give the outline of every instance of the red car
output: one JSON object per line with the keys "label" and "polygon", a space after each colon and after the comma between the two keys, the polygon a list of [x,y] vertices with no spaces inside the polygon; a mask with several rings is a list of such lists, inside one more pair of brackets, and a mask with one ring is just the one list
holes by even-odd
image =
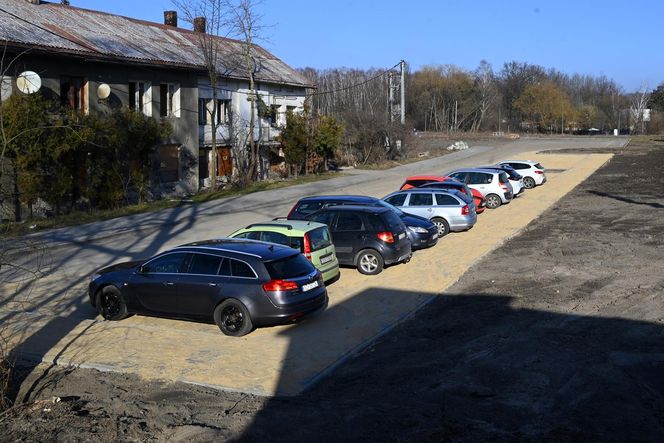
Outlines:
{"label": "red car", "polygon": [[407,178],[405,182],[401,185],[400,190],[423,187],[428,187],[456,189],[468,195],[472,195],[474,201],[476,205],[476,212],[479,214],[483,212],[485,208],[485,199],[481,192],[471,188],[456,179],[446,176],[439,176],[423,175],[421,176],[411,176]]}

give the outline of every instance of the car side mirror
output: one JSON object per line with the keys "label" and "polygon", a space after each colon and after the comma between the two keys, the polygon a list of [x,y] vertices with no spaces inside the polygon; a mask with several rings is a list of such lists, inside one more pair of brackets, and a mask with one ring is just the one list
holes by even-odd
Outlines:
{"label": "car side mirror", "polygon": [[146,270],[144,266],[142,265],[141,265],[138,270],[139,275],[140,274],[142,274],[146,273]]}

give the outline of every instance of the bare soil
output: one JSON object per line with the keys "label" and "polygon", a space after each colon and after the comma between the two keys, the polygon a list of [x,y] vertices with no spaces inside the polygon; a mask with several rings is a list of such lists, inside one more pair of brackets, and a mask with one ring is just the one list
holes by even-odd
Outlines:
{"label": "bare soil", "polygon": [[664,143],[640,142],[631,145],[515,237],[470,269],[454,287],[304,394],[294,398],[265,398],[174,383],[146,383],[132,376],[83,369],[27,368],[17,377],[15,397],[24,404],[0,419],[0,440],[101,440],[146,441],[179,440],[390,441],[564,441],[591,440],[614,441],[664,441]]}

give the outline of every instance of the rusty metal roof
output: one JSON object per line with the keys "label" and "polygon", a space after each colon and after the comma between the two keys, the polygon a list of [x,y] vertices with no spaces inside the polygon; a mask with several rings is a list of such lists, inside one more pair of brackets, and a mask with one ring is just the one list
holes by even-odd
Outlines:
{"label": "rusty metal roof", "polygon": [[[53,3],[32,4],[25,0],[0,0],[0,40],[12,44],[56,52],[73,53],[83,56],[121,61],[172,66],[181,68],[204,69],[202,53],[199,47],[199,35],[189,30],[112,14]],[[297,71],[259,46],[255,45],[255,55],[260,67],[255,76],[256,80],[311,88],[311,83]],[[242,42],[222,37],[214,37],[219,43],[220,52],[218,71],[231,78],[247,78],[237,63],[233,63],[241,49]]]}

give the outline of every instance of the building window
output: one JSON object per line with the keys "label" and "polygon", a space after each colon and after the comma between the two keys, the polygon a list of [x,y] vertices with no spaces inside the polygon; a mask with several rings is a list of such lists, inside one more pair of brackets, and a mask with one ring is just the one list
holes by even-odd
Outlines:
{"label": "building window", "polygon": [[163,117],[180,117],[180,88],[179,84],[173,83],[162,83],[160,86],[160,115]]}
{"label": "building window", "polygon": [[179,180],[179,153],[180,149],[179,145],[164,145],[159,148],[159,177],[161,182],[175,182]]}
{"label": "building window", "polygon": [[275,127],[279,126],[280,125],[285,125],[285,120],[284,116],[280,113],[281,105],[271,105],[270,120],[270,124]]}
{"label": "building window", "polygon": [[150,82],[137,81],[129,82],[129,108],[142,113],[147,116],[152,116],[152,101],[151,86]]}
{"label": "building window", "polygon": [[62,106],[72,109],[87,112],[86,87],[86,82],[84,77],[77,77],[63,76],[60,80],[60,97]]}
{"label": "building window", "polygon": [[[201,98],[199,101],[198,114],[199,112],[199,125],[210,125],[212,121],[213,101],[212,99]],[[216,118],[217,124],[227,124],[230,120],[230,108],[231,100],[217,99],[216,108]]]}

